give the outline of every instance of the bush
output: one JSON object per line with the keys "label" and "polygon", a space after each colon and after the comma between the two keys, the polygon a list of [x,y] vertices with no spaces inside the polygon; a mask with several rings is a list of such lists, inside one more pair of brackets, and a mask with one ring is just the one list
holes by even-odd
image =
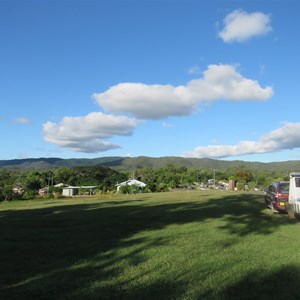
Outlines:
{"label": "bush", "polygon": [[24,200],[28,200],[33,199],[37,196],[36,195],[35,191],[28,189],[23,193],[22,199],[23,198]]}
{"label": "bush", "polygon": [[130,192],[130,186],[126,185],[122,186],[121,186],[119,190],[120,193],[125,194],[129,194]]}

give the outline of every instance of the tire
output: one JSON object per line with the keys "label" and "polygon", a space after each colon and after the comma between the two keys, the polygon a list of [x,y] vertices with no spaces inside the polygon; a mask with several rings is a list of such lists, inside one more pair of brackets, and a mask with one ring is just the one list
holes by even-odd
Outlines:
{"label": "tire", "polygon": [[267,200],[265,200],[265,207],[268,208],[269,208],[269,206],[267,202]]}
{"label": "tire", "polygon": [[275,214],[277,212],[274,207],[272,201],[271,204],[271,208],[272,214]]}

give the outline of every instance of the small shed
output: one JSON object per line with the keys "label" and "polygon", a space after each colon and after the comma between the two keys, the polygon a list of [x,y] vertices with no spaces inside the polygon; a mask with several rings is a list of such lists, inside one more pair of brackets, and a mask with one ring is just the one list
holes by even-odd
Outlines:
{"label": "small shed", "polygon": [[70,197],[74,196],[78,194],[79,189],[85,189],[89,191],[88,194],[91,195],[93,191],[97,186],[67,186],[69,187],[64,187],[62,191],[62,196]]}
{"label": "small shed", "polygon": [[78,192],[78,188],[74,186],[67,186],[69,187],[64,187],[62,190],[62,196],[65,196],[70,197],[75,196]]}

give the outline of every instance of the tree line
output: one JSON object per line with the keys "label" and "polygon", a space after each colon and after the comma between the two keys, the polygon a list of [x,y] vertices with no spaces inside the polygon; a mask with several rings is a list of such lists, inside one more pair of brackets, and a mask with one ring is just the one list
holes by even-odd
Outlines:
{"label": "tree line", "polygon": [[[49,187],[50,195],[55,191],[54,185],[61,183],[74,186],[83,186],[92,185],[97,186],[96,193],[112,192],[116,191],[116,184],[133,178],[142,181],[147,185],[143,192],[164,192],[185,185],[193,185],[206,184],[209,180],[213,179],[217,182],[222,181],[227,181],[231,179],[236,181],[239,189],[246,185],[251,189],[257,188],[263,190],[275,179],[282,180],[288,180],[290,171],[286,170],[275,171],[251,170],[243,165],[237,166],[224,171],[220,171],[213,169],[188,168],[169,163],[162,167],[157,169],[151,167],[138,169],[134,171],[119,172],[104,166],[72,167],[60,167],[55,169],[38,171],[39,170],[27,171],[6,169],[0,168],[0,200],[31,199],[37,196],[37,191],[44,187]],[[124,187],[120,190],[128,193],[128,188]],[[56,191],[59,193],[59,187]]]}

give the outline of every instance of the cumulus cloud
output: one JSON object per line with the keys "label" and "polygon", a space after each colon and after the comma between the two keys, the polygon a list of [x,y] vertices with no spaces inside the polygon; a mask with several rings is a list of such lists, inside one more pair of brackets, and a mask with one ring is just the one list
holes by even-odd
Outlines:
{"label": "cumulus cloud", "polygon": [[22,124],[27,124],[31,123],[31,120],[27,118],[23,117],[21,117],[16,119],[15,118],[15,123]]}
{"label": "cumulus cloud", "polygon": [[[241,101],[261,101],[269,99],[272,95],[273,91],[271,87],[262,87],[257,81],[246,78],[237,71],[237,66],[231,65],[209,65],[201,78],[191,80],[187,84],[178,86],[168,85],[149,85],[142,83],[121,83],[114,86],[102,93],[92,95],[94,99],[106,113],[96,112],[91,113],[86,116],[76,117],[64,117],[60,123],[47,122],[43,124],[44,138],[47,142],[75,151],[89,153],[95,153],[120,147],[106,140],[114,136],[127,136],[132,135],[133,131],[141,120],[152,119],[162,119],[173,116],[186,116],[191,114],[196,111],[199,105],[213,102],[218,100]],[[163,127],[170,127],[170,124],[164,123]],[[126,114],[136,117],[134,118],[126,116]]]}
{"label": "cumulus cloud", "polygon": [[232,65],[209,65],[202,78],[192,80],[185,85],[178,86],[168,85],[149,85],[141,83],[121,83],[114,86],[102,93],[98,93],[93,94],[93,98],[106,112],[117,113],[126,113],[134,116],[140,119],[160,119],[172,116],[180,116],[189,115],[196,110],[199,104],[210,102],[222,99],[239,101],[252,100],[265,100],[269,98],[273,95],[273,91],[271,87],[262,88],[257,81],[243,77],[237,70],[236,66]]}
{"label": "cumulus cloud", "polygon": [[223,30],[219,32],[218,36],[225,42],[234,42],[232,41],[242,42],[247,40],[253,37],[258,36],[264,35],[272,31],[272,28],[270,24],[271,20],[269,15],[260,12],[248,13],[242,10],[235,10],[227,15],[223,21],[224,25]]}
{"label": "cumulus cloud", "polygon": [[184,86],[175,87],[171,85],[149,85],[141,83],[121,83],[112,87],[103,93],[93,95],[94,99],[100,104],[105,111],[116,113],[129,113],[141,119],[157,119],[164,118],[168,116],[181,116],[190,114],[195,107],[195,102],[190,95],[188,89]]}
{"label": "cumulus cloud", "polygon": [[250,154],[255,154],[268,153],[280,151],[288,149],[296,148],[300,148],[300,141],[299,137],[300,127],[300,123],[285,123],[282,127],[270,132],[263,136],[260,140],[256,141],[242,141],[235,145],[220,145],[198,146],[194,150],[185,152],[183,155],[185,157],[194,157],[201,158],[205,157],[214,158],[222,158],[234,156],[240,156]]}
{"label": "cumulus cloud", "polygon": [[80,152],[93,153],[104,151],[116,148],[119,148],[119,146],[103,140],[114,136],[130,136],[138,123],[137,120],[129,118],[125,116],[115,116],[106,114],[99,112],[93,112],[86,116],[74,117],[64,117],[62,121],[58,124],[50,122],[43,124],[44,138],[47,142],[55,144],[61,147]]}

